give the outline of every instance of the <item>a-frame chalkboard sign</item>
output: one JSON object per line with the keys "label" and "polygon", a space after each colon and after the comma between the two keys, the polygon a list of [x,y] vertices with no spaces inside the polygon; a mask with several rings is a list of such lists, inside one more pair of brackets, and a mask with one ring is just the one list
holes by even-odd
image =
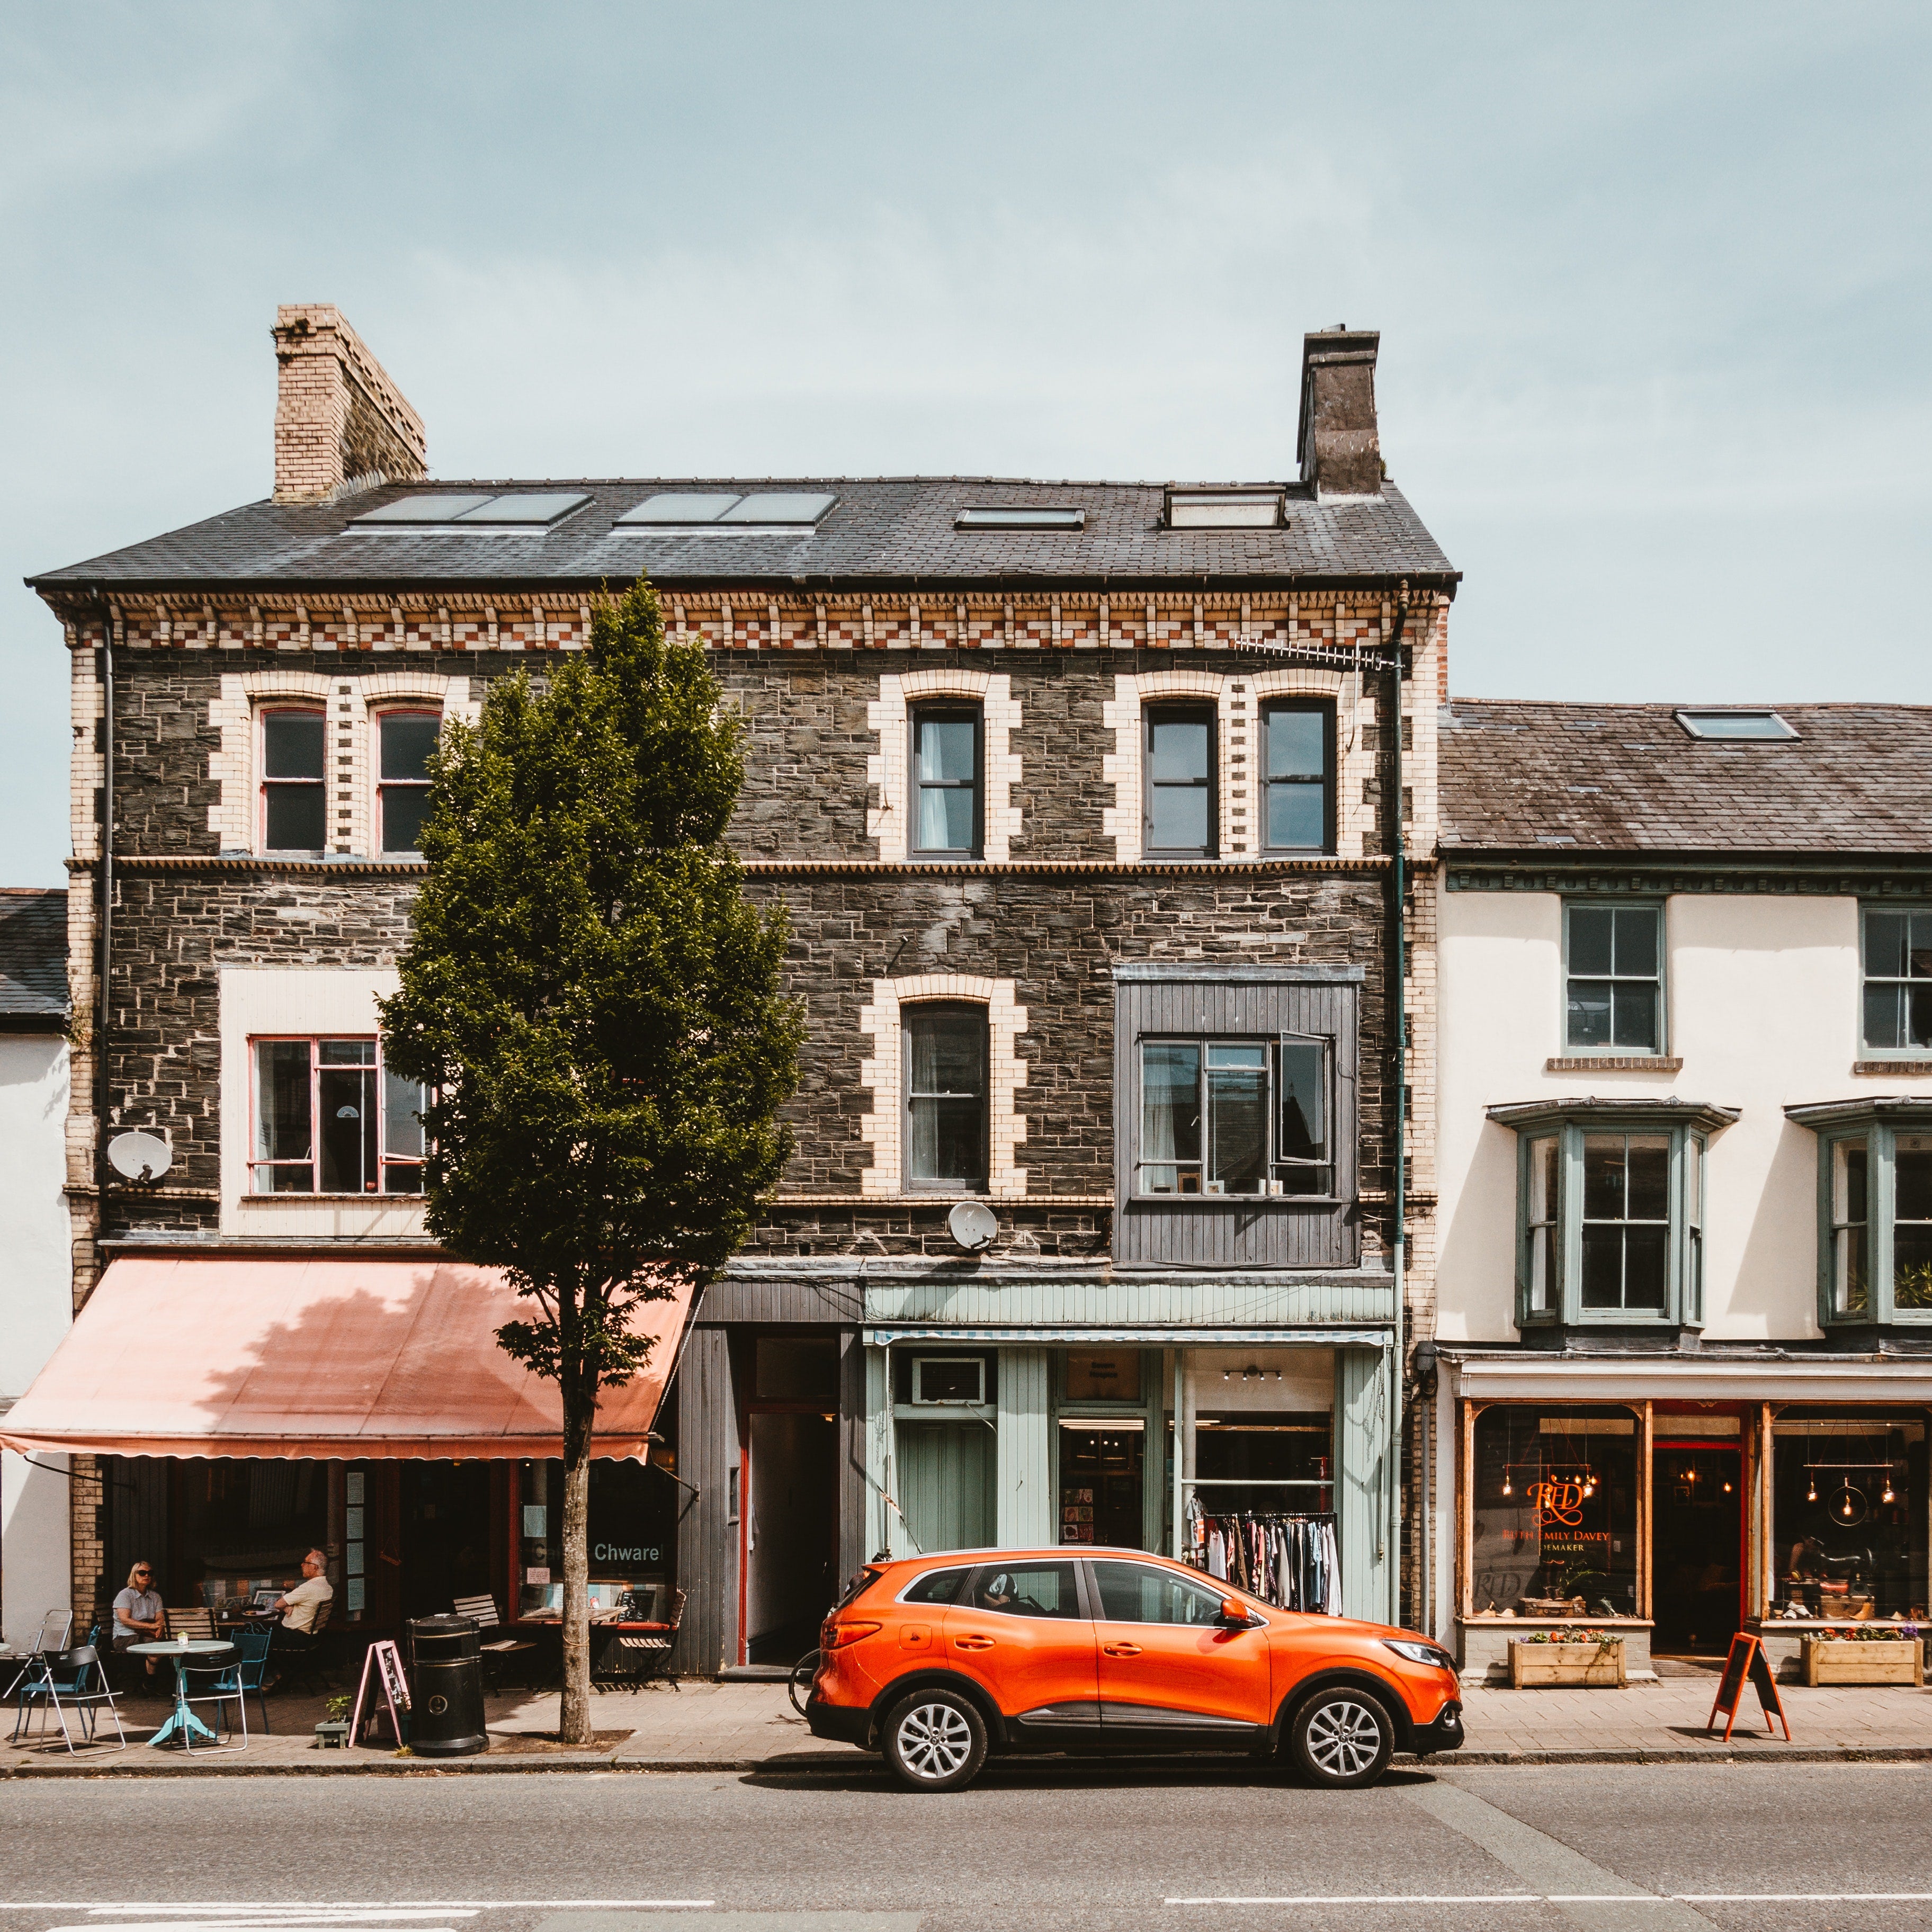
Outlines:
{"label": "a-frame chalkboard sign", "polygon": [[1759,1638],[1741,1632],[1735,1635],[1706,1730],[1713,1730],[1720,1711],[1727,1716],[1724,1739],[1730,1740],[1747,1677],[1755,1690],[1767,1720],[1767,1730],[1774,1734],[1777,1726],[1783,1725],[1785,1742],[1791,1742],[1790,1729],[1774,1676]]}

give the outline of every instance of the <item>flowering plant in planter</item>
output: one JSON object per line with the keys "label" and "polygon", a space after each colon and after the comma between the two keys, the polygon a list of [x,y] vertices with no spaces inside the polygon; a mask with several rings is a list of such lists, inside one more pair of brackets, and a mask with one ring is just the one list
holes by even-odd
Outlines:
{"label": "flowering plant in planter", "polygon": [[1526,1644],[1594,1645],[1600,1648],[1624,1640],[1621,1634],[1598,1628],[1541,1630],[1528,1633],[1513,1641]]}
{"label": "flowering plant in planter", "polygon": [[1832,1634],[1837,1640],[1875,1641],[1916,1641],[1923,1635],[1922,1627],[1916,1624],[1862,1622],[1837,1628]]}

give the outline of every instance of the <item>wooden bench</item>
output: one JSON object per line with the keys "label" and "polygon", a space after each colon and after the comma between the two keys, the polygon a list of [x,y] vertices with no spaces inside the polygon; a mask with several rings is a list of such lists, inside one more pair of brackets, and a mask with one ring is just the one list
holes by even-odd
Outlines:
{"label": "wooden bench", "polygon": [[[520,1658],[520,1674],[526,1686],[530,1684],[531,1669],[539,1646],[532,1641],[513,1637],[485,1638],[478,1643],[485,1664],[486,1677],[493,1676],[498,1688],[512,1658]],[[486,1594],[454,1598],[453,1614],[474,1620],[483,1632],[502,1630],[502,1617],[493,1596]]]}

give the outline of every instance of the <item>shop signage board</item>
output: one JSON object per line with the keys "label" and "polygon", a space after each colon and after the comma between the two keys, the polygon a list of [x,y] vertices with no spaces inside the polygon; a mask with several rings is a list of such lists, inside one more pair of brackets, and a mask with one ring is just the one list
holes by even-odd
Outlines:
{"label": "shop signage board", "polygon": [[380,1714],[370,1689],[372,1675],[376,1678],[376,1688],[386,1703],[393,1733],[398,1745],[407,1741],[401,1714],[411,1709],[410,1694],[398,1646],[392,1640],[372,1643],[367,1652],[349,1733],[352,1743],[362,1742],[363,1713],[366,1700],[372,1726]]}
{"label": "shop signage board", "polygon": [[1714,1729],[1716,1718],[1721,1710],[1727,1717],[1724,1740],[1730,1740],[1747,1677],[1755,1690],[1766,1718],[1768,1732],[1782,1724],[1786,1742],[1791,1742],[1789,1726],[1772,1669],[1758,1638],[1741,1632],[1734,1636],[1706,1730]]}

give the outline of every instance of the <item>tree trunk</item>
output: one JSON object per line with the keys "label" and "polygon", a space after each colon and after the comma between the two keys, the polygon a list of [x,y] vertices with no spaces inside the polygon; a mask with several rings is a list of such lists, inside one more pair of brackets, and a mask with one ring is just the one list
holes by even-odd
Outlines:
{"label": "tree trunk", "polygon": [[[563,1586],[561,1622],[563,1674],[559,1736],[564,1744],[588,1744],[591,1741],[590,1686],[587,1562],[587,1503],[590,1466],[588,1429],[572,1427],[572,1418],[566,1415],[562,1519]],[[568,1406],[573,1391],[566,1382],[564,1399]]]}

